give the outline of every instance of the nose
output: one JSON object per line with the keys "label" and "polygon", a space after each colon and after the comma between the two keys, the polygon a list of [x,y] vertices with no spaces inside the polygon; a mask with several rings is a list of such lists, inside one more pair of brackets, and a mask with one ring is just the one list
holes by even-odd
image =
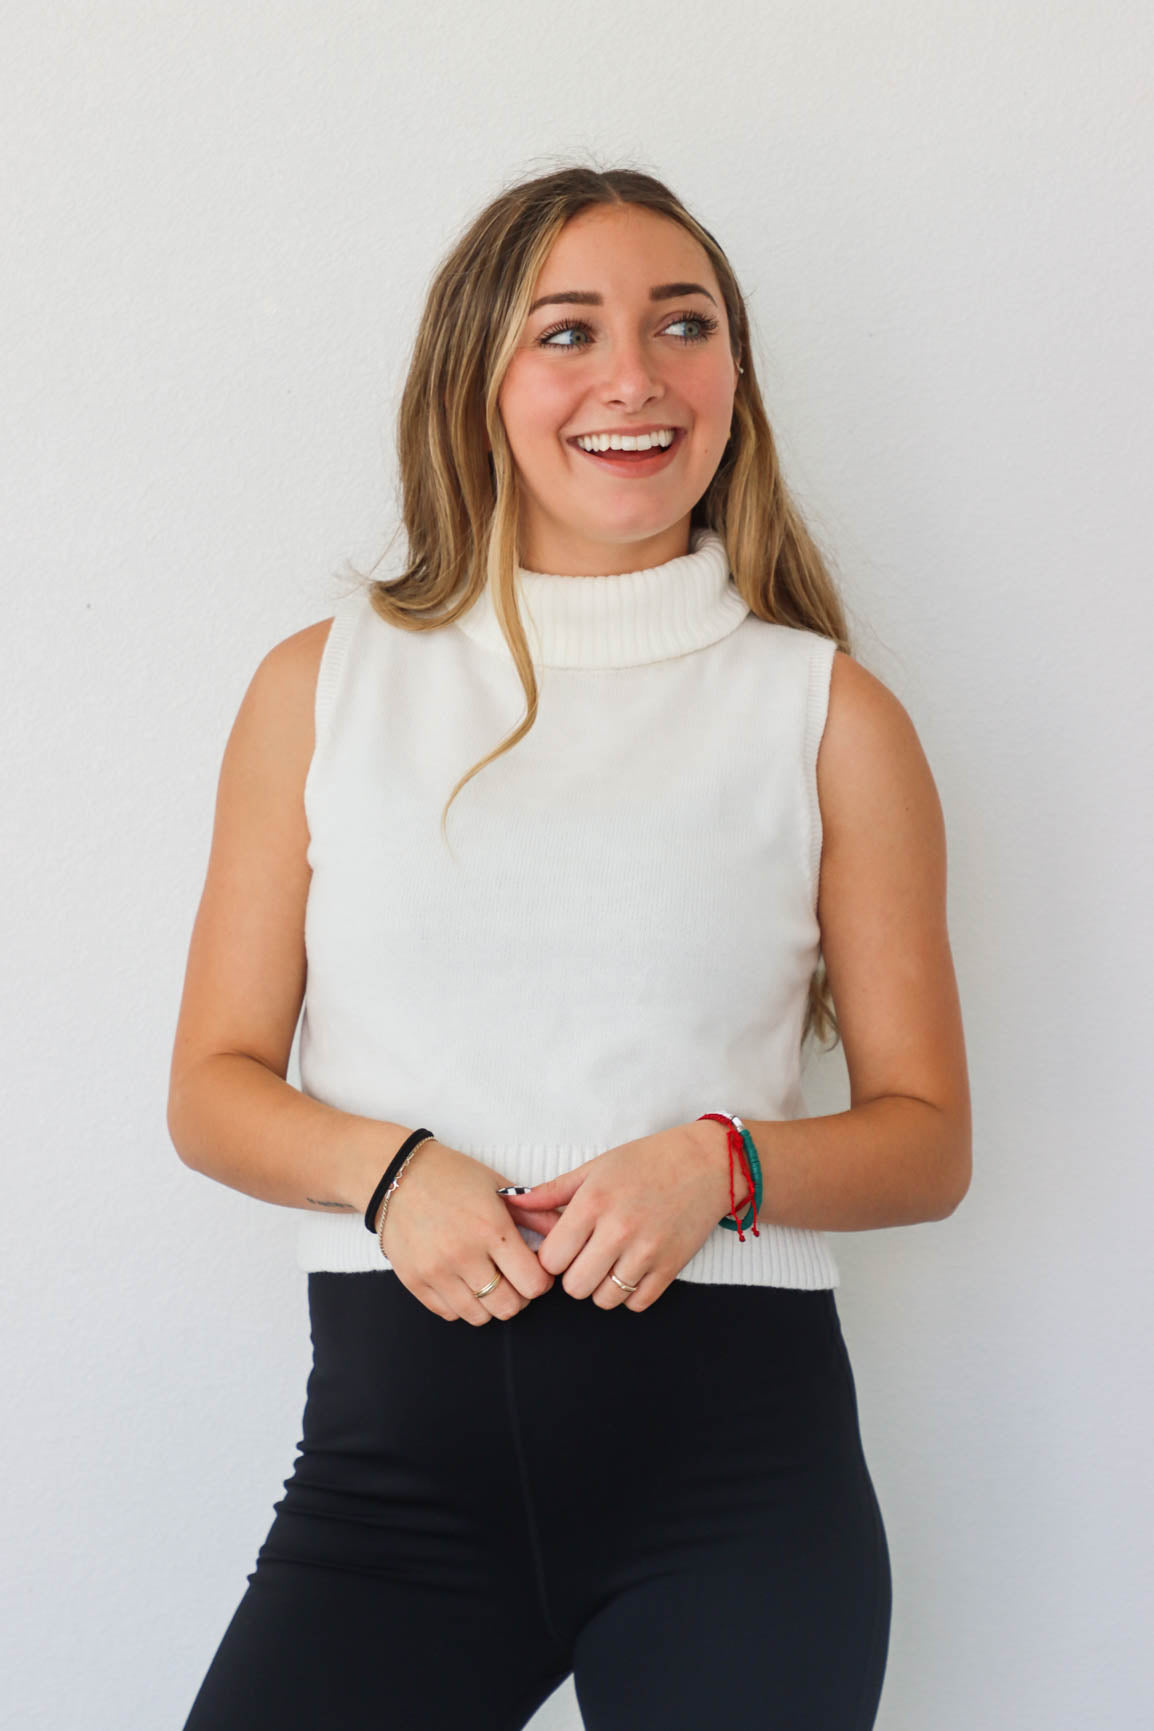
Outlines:
{"label": "nose", "polygon": [[647,352],[645,346],[631,339],[617,344],[607,351],[601,383],[601,395],[606,402],[637,406],[646,402],[661,390],[659,358]]}

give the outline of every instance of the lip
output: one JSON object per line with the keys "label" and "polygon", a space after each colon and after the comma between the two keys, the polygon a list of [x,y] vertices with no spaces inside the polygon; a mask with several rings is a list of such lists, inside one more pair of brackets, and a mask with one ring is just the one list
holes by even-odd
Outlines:
{"label": "lip", "polygon": [[[572,439],[567,441],[580,457],[616,476],[642,478],[658,472],[671,463],[683,444],[686,435],[683,427],[673,428],[675,436],[669,446],[655,450],[642,458],[632,454],[607,452],[594,454],[586,451]],[[630,429],[628,436],[639,436],[644,433],[660,430],[669,423],[663,423],[647,428]]]}

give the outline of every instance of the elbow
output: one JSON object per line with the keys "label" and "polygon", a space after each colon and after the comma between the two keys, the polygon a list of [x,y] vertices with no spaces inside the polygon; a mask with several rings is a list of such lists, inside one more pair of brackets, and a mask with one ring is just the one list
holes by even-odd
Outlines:
{"label": "elbow", "polygon": [[972,1152],[968,1138],[949,1163],[947,1180],[943,1180],[940,1209],[934,1218],[943,1220],[949,1218],[960,1206],[969,1190],[972,1179]]}
{"label": "elbow", "polygon": [[192,1170],[196,1169],[188,1153],[189,1143],[182,1117],[180,1095],[175,1083],[170,1088],[166,1111],[166,1127],[169,1138],[176,1153],[182,1164]]}
{"label": "elbow", "polygon": [[197,1111],[202,1098],[200,1085],[205,1062],[204,1057],[175,1056],[170,1070],[166,1112],[166,1128],[174,1149],[182,1163],[191,1170],[201,1171],[194,1158],[194,1149],[203,1142],[203,1115]]}
{"label": "elbow", "polygon": [[181,1146],[181,1139],[175,1115],[170,1104],[166,1119],[167,1132],[171,1143],[182,1164],[189,1165]]}

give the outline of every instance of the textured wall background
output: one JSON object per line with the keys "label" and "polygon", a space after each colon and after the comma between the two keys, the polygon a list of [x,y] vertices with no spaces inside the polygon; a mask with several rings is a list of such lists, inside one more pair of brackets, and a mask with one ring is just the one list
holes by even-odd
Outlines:
{"label": "textured wall background", "polygon": [[[1151,12],[1137,3],[806,0],[594,7],[322,0],[13,4],[1,21],[4,414],[0,423],[4,773],[4,1199],[6,1723],[27,1731],[150,1731],[179,1726],[241,1591],[294,1456],[309,1356],[305,1283],[293,1266],[294,1217],[183,1168],[165,1133],[167,1071],[187,943],[203,878],[220,752],[249,676],[272,643],[330,611],[345,561],[374,558],[394,524],[393,417],[424,288],[450,236],[503,182],[590,154],[666,177],[725,245],[751,299],[758,365],[790,479],[843,580],[860,656],[907,704],[932,763],[949,824],[951,928],[966,1018],[975,1112],[975,1182],[948,1222],[834,1238],[865,1442],[890,1534],[896,1598],[881,1731],[1129,1731],[1154,1721],[1150,1540],[1151,856],[1150,502],[1152,353]],[[806,1092],[814,1113],[849,1104],[841,1052],[811,1065]],[[543,1731],[578,1725],[569,1684],[537,1716]]]}

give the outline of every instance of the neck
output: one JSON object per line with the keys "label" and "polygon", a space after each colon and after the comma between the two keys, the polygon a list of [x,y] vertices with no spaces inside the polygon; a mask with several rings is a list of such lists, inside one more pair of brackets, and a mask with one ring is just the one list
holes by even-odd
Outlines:
{"label": "neck", "polygon": [[688,513],[683,519],[657,534],[618,538],[610,540],[575,536],[568,527],[552,523],[539,524],[520,535],[520,565],[530,572],[584,577],[618,575],[661,565],[690,551],[690,519]]}

